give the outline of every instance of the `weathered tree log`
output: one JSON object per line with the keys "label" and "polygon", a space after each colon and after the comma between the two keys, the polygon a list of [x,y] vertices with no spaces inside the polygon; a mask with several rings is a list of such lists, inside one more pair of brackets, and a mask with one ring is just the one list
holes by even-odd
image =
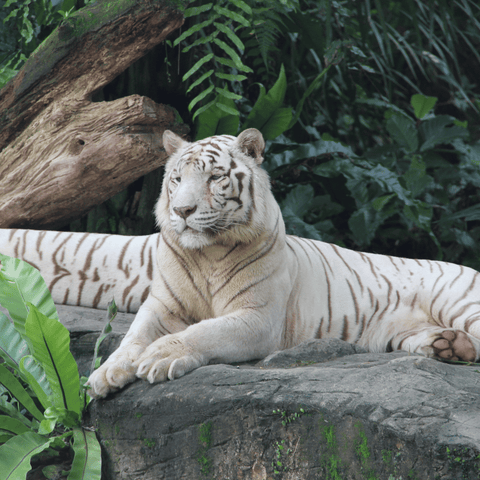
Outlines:
{"label": "weathered tree log", "polygon": [[150,49],[165,39],[168,34],[183,24],[183,15],[166,0],[136,0],[113,2],[100,0],[92,6],[81,9],[62,23],[32,55],[18,74],[0,92],[0,227],[49,228],[62,225],[88,211],[120,191],[133,181],[164,164],[166,156],[160,137],[166,128],[186,134],[186,126],[177,123],[175,109],[157,104],[148,98],[134,95],[110,102],[92,102],[92,96]]}

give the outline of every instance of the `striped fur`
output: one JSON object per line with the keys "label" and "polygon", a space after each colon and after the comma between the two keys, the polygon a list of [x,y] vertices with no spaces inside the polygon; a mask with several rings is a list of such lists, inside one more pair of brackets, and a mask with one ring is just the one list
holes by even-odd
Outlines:
{"label": "striped fur", "polygon": [[374,353],[399,349],[444,358],[478,360],[480,350],[480,275],[472,269],[443,262],[416,260],[356,252],[321,242],[286,235],[280,210],[270,191],[268,178],[261,166],[264,143],[259,131],[250,129],[236,137],[218,136],[190,144],[170,132],[164,133],[164,145],[170,155],[156,212],[161,234],[144,237],[129,237],[7,230],[0,234],[1,252],[24,258],[39,266],[51,287],[56,302],[103,307],[113,292],[125,310],[133,311],[151,288],[120,348],[89,378],[93,396],[104,396],[139,377],[154,382],[177,378],[197,367],[213,362],[244,361],[263,357],[276,350],[288,348],[311,338],[338,338],[364,346]]}
{"label": "striped fur", "polygon": [[0,229],[0,253],[24,260],[40,270],[56,303],[105,309],[114,296],[119,311],[136,312],[147,297],[153,276],[154,259],[159,240],[159,234],[146,236],[128,237],[117,235],[8,229]]}

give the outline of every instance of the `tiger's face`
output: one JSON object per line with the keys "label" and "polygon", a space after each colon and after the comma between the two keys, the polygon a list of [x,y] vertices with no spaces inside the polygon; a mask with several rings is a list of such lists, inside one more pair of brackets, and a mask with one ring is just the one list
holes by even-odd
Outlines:
{"label": "tiger's face", "polygon": [[164,145],[171,158],[167,164],[162,192],[156,211],[161,228],[170,228],[176,235],[180,244],[185,248],[200,248],[218,243],[227,244],[243,227],[248,229],[256,206],[253,194],[256,176],[261,175],[258,170],[264,173],[258,166],[263,159],[264,141],[259,131],[250,129],[236,137],[225,135],[212,137],[193,143],[186,142],[171,132],[166,131],[164,135]]}

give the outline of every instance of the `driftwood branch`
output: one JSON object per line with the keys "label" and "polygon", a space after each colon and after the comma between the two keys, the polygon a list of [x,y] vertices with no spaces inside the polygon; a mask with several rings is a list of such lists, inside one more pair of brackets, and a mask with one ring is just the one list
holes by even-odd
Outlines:
{"label": "driftwood branch", "polygon": [[100,1],[79,11],[58,27],[29,59],[16,77],[0,91],[0,227],[49,228],[61,225],[87,212],[94,206],[106,200],[138,178],[162,165],[166,157],[161,138],[163,131],[168,128],[184,134],[186,126],[176,124],[176,113],[171,107],[157,104],[148,98],[134,95],[110,102],[92,102],[93,95],[183,23],[183,15],[166,1],[125,0],[117,2]]}

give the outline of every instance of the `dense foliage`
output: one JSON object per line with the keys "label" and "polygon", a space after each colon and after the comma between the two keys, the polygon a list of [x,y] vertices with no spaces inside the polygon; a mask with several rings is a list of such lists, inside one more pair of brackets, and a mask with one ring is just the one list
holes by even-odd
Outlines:
{"label": "dense foliage", "polygon": [[[70,336],[68,331],[59,321],[57,311],[49,291],[38,270],[25,262],[0,254],[2,266],[0,273],[0,305],[8,311],[10,318],[0,311],[0,356],[4,363],[0,364],[0,470],[2,479],[24,479],[35,463],[36,478],[56,478],[62,469],[68,470],[68,480],[96,480],[101,478],[101,450],[94,431],[82,425],[82,416],[90,399],[86,394],[84,385],[86,377],[80,378],[77,365],[70,351]],[[99,363],[94,360],[92,369]]]}
{"label": "dense foliage", "polygon": [[[192,126],[192,139],[216,133],[233,133],[249,126],[259,126],[267,139],[266,166],[273,180],[273,190],[282,207],[289,232],[333,242],[353,248],[410,257],[441,258],[480,268],[479,128],[480,94],[480,8],[474,0],[399,0],[281,0],[197,0],[189,3],[184,27],[165,43],[153,50],[98,94],[94,101],[110,100],[136,92],[176,107],[185,122]],[[154,229],[153,200],[160,190],[161,172],[154,172],[71,226],[71,228],[126,233],[149,233]],[[49,1],[9,2],[10,16],[6,24],[18,26],[0,36],[0,52],[16,52],[8,67],[13,70],[20,66],[22,57],[30,52],[26,47],[29,28],[24,18],[33,22],[36,6]],[[67,0],[56,6],[50,20],[37,21],[30,42],[40,42],[49,29],[84,4]],[[260,126],[256,113],[283,74],[286,85],[274,118]]]}

